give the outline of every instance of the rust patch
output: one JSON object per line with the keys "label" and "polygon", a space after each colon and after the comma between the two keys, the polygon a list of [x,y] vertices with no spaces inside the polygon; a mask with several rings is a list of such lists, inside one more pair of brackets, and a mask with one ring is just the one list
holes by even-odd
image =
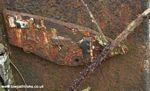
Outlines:
{"label": "rust patch", "polygon": [[[4,14],[5,20],[7,27],[8,38],[10,43],[18,47],[23,48],[24,51],[28,53],[33,53],[43,58],[51,61],[61,65],[65,65],[74,66],[81,65],[85,64],[82,53],[82,51],[77,42],[81,40],[83,36],[82,32],[80,32],[85,30],[83,30],[79,31],[76,27],[76,29],[72,28],[66,28],[67,26],[64,27],[58,24],[51,22],[46,26],[45,22],[49,22],[45,19],[43,20],[40,16],[35,18],[33,15],[33,17],[29,16],[26,14],[24,14],[24,16],[17,14],[10,14],[7,10]],[[78,38],[70,39],[74,37],[71,36],[78,36]],[[55,27],[50,25],[55,25]],[[58,28],[58,29],[55,28],[59,27]]]}

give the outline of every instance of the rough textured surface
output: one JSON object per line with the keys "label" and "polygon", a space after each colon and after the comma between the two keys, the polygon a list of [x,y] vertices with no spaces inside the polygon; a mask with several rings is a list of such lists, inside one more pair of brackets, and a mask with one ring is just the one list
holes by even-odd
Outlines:
{"label": "rough textured surface", "polygon": [[[90,91],[144,91],[143,61],[145,56],[144,33],[141,25],[137,31],[130,35],[126,41],[129,46],[129,53],[126,55],[113,57],[103,63],[104,64],[95,71],[83,84],[80,89],[86,88],[89,86],[93,89]],[[20,69],[24,76],[28,84],[43,84],[45,89],[36,90],[38,89],[31,89],[28,91],[64,91],[64,90],[78,74],[84,67],[68,67],[56,65],[50,62],[48,62],[32,54],[26,54],[21,50],[15,47],[10,46],[11,52],[11,57],[12,59]],[[7,0],[7,8],[13,10],[24,12],[27,12],[33,14],[40,15],[48,17],[51,17],[65,21],[70,22],[89,27],[93,29],[96,29],[94,25],[91,22],[88,14],[79,0],[23,0]],[[102,28],[105,34],[112,38],[114,38],[127,26],[129,22],[136,18],[137,15],[143,11],[143,2],[139,0],[95,0],[91,1],[87,0],[86,1],[90,7],[95,16],[99,21]],[[21,82],[19,79],[17,83]]]}

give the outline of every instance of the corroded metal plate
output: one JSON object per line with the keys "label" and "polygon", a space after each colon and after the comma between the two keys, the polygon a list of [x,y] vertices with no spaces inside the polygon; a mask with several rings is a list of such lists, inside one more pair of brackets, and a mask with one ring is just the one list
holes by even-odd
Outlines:
{"label": "corroded metal plate", "polygon": [[[79,42],[83,37],[83,30],[78,30],[83,28],[70,28],[69,25],[72,26],[71,24],[68,24],[64,22],[43,17],[39,16],[32,15],[24,13],[20,13],[7,10],[5,10],[4,13],[5,20],[9,42],[11,44],[18,47],[23,48],[24,51],[26,52],[33,53],[43,58],[51,61],[61,65],[67,65],[74,66],[81,65],[85,64],[85,63],[90,60],[90,56],[87,56],[89,57],[85,59],[87,60],[86,62],[84,62],[85,60],[83,57],[82,50],[80,47]],[[95,32],[92,32],[91,35],[95,33],[96,34]]]}

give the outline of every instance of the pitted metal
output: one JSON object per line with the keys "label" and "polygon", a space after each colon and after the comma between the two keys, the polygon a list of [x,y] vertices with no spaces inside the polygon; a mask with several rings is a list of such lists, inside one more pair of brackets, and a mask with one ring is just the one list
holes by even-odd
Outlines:
{"label": "pitted metal", "polygon": [[[95,31],[91,29],[74,24],[61,21],[44,17],[29,14],[16,12],[7,10],[5,10],[4,13],[5,20],[8,37],[9,43],[18,47],[23,48],[24,51],[29,53],[33,53],[43,58],[58,64],[61,65],[65,65],[74,66],[83,65],[88,63],[91,62],[91,59],[96,58],[97,54],[101,52],[100,50],[104,48],[110,40],[106,37],[108,39],[107,42],[102,39],[97,38],[96,36],[101,36],[100,34]],[[87,49],[81,48],[81,42],[78,42],[82,40],[83,40],[85,36],[86,36],[91,39],[87,45]],[[83,52],[87,51],[86,57],[85,59]],[[100,42],[100,41],[102,42],[97,45],[93,45],[97,42]],[[99,48],[95,50],[100,51],[98,52],[94,52],[95,48],[95,47]],[[111,56],[117,55],[122,53],[115,53]],[[121,51],[122,46],[121,46],[117,48]],[[102,46],[103,47],[98,47],[98,46]],[[117,49],[115,52],[118,51]]]}

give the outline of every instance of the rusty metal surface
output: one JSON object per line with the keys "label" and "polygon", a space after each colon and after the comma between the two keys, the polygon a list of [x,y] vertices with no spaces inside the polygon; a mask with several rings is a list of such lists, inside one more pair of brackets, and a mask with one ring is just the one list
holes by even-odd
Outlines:
{"label": "rusty metal surface", "polygon": [[84,80],[90,75],[90,73],[94,72],[97,67],[100,66],[101,66],[102,62],[104,61],[111,51],[112,50],[121,42],[126,39],[128,35],[132,33],[135,29],[137,27],[147,18],[144,17],[148,17],[149,12],[150,14],[150,9],[148,9],[146,10],[133,21],[126,27],[128,28],[125,28],[123,32],[118,35],[116,39],[112,42],[111,41],[110,45],[107,45],[99,55],[94,62],[90,64],[86,69],[81,72],[80,71],[80,76],[74,80],[73,84],[69,87],[68,87],[69,89],[65,91],[75,91],[78,87],[79,89],[79,87]]}
{"label": "rusty metal surface", "polygon": [[[3,10],[5,11],[3,12],[5,20],[8,37],[9,43],[18,47],[22,48],[26,52],[33,53],[43,58],[51,61],[61,65],[77,66],[89,63],[92,59],[97,57],[97,54],[99,54],[104,46],[109,42],[112,41],[110,38],[106,37],[106,41],[104,41],[104,39],[100,36],[104,36],[102,33],[102,35],[98,33],[94,30],[74,24],[61,21],[44,17],[32,15],[31,14],[21,13],[7,10]],[[119,46],[109,54],[111,56],[122,54],[125,54],[126,52],[127,47]],[[90,48],[85,49],[87,45]],[[85,51],[90,51],[86,53]],[[84,41],[88,41],[87,43]]]}
{"label": "rusty metal surface", "polygon": [[[128,44],[130,45],[130,50],[128,55],[113,58],[109,61],[105,62],[102,67],[99,68],[95,74],[91,76],[89,80],[84,83],[83,87],[79,89],[84,88],[89,85],[93,87],[92,90],[95,91],[119,91],[117,90],[123,91],[121,90],[130,91],[139,91],[137,90],[144,91],[143,86],[144,80],[143,82],[142,63],[144,63],[140,60],[143,60],[144,54],[143,49],[140,47],[143,46],[143,32],[142,27],[138,27],[138,32],[134,33],[134,35],[130,35],[127,40],[128,40]],[[51,17],[69,22],[70,22],[89,27],[95,30],[95,29],[89,18],[87,13],[86,13],[85,9],[80,2],[80,0],[44,0],[8,0],[6,1],[11,1],[7,5],[7,9],[23,12],[29,13],[37,15],[42,15],[47,17]],[[114,38],[125,28],[129,21],[131,21],[135,18],[134,16],[142,12],[143,8],[142,3],[145,0],[84,0],[89,4],[90,8],[100,23],[100,25],[102,28],[105,34],[112,38]],[[15,57],[14,59],[19,66],[19,67],[23,67],[22,69],[25,75],[30,72],[31,73],[33,77],[37,77],[42,80],[40,80],[42,85],[43,82],[45,86],[45,87],[44,91],[54,91],[59,87],[61,88],[60,91],[63,91],[68,85],[78,72],[75,72],[82,70],[79,68],[65,68],[42,61],[38,58],[32,55],[27,55],[31,58],[27,59],[25,58],[27,54],[23,53],[20,51],[16,51],[15,52],[16,48],[12,47],[12,50],[14,54],[11,55]],[[45,74],[44,76],[38,75],[40,72],[35,70],[45,70],[45,63],[47,68],[46,72],[45,72],[41,74]],[[47,74],[54,74],[54,73],[60,76],[60,73],[62,73],[61,77],[57,77],[52,77],[52,75],[48,75],[47,77]],[[30,66],[31,68],[27,70],[29,71],[24,72],[26,69],[27,71],[26,66]],[[59,81],[63,78],[62,77],[67,78],[65,81]],[[19,62],[20,58],[24,60],[24,62]],[[32,79],[32,81],[29,80],[29,83],[34,83]],[[58,74],[56,69],[60,69]],[[31,76],[27,76],[27,79],[32,77]],[[21,56],[16,56],[17,54],[21,54]],[[32,67],[34,63],[36,67]],[[48,2],[47,5],[45,5],[45,2]],[[72,13],[73,11],[77,13]],[[101,71],[103,71],[103,75],[102,74]],[[38,83],[39,80],[36,82]],[[122,61],[119,60],[122,59]],[[104,75],[105,79],[103,76]]]}
{"label": "rusty metal surface", "polygon": [[[71,25],[70,27],[72,27],[72,26],[71,23],[67,23],[60,21],[42,17],[38,16],[29,15],[24,13],[13,12],[11,11],[5,10],[4,13],[5,20],[7,28],[8,37],[10,44],[14,45],[21,48],[26,52],[31,52],[43,58],[54,62],[61,65],[67,65],[74,66],[86,64],[84,62],[82,51],[83,50],[79,47],[79,43],[78,42],[83,38],[83,34],[84,30],[82,30],[83,27],[77,26],[77,27],[75,31],[73,31],[74,27],[72,29],[68,26],[66,25]],[[24,28],[11,27],[10,21],[9,20],[10,18],[15,16],[16,15],[20,15],[23,19],[21,20],[28,21],[28,25],[27,28],[22,29]],[[44,27],[38,28],[36,27],[36,23],[37,24],[43,20],[48,24],[45,24],[47,29],[43,28]],[[52,28],[56,29],[57,35],[56,34],[56,38],[57,39],[53,38],[53,32]],[[31,25],[29,20],[30,18],[34,18],[36,22],[35,22],[32,24]],[[52,20],[56,22],[51,22],[47,20]],[[84,31],[89,31],[88,30],[88,28],[84,28],[87,29],[87,30]],[[65,27],[63,26],[62,26],[64,23]],[[24,17],[28,17],[27,19]],[[72,25],[74,26],[75,26],[76,28],[76,25]],[[60,24],[61,22],[61,25],[58,25]],[[91,32],[94,33],[96,32]],[[61,38],[62,36],[62,40]]]}
{"label": "rusty metal surface", "polygon": [[[89,0],[85,0],[85,1],[96,18],[105,34],[112,38],[114,38],[129,24],[127,23],[134,19],[134,16],[142,12],[143,7],[142,5],[144,1],[142,0],[137,0],[139,1],[133,0],[135,1],[129,0],[106,0],[95,0],[91,1]],[[92,30],[96,30],[95,25],[92,23],[88,13],[87,12],[85,8],[80,1],[80,0],[75,1],[71,0],[65,1],[58,1],[54,0],[50,1],[49,0],[45,1],[40,1],[42,0],[36,1],[26,0],[22,1],[18,1],[16,0],[12,2],[11,0],[7,0],[10,1],[6,4],[8,4],[7,8],[11,10],[17,10],[17,11],[29,13],[37,15],[42,15],[48,17],[52,17],[61,20],[65,21],[70,22],[88,27],[94,29]],[[10,3],[16,4],[14,5],[16,6],[11,6]],[[46,1],[48,5],[44,5],[44,4]],[[25,4],[24,6],[22,3],[23,1]],[[108,33],[111,32],[112,34]]]}

